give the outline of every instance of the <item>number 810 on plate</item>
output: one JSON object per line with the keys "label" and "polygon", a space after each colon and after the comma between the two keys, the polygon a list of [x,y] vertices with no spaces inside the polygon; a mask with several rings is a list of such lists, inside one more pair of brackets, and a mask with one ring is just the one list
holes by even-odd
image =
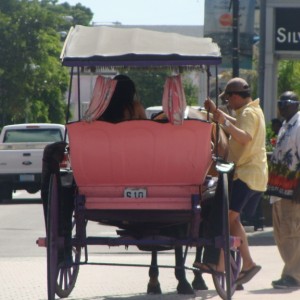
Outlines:
{"label": "number 810 on plate", "polygon": [[143,188],[125,188],[124,193],[124,198],[146,198],[147,196],[147,189]]}

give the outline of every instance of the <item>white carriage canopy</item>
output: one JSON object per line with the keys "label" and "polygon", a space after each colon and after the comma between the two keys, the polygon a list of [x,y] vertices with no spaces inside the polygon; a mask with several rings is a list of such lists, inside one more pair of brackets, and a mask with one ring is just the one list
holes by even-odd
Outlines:
{"label": "white carriage canopy", "polygon": [[221,55],[220,50],[217,44],[212,42],[212,38],[200,38],[187,36],[174,33],[169,33],[153,31],[136,28],[127,28],[98,26],[92,27],[77,25],[69,30],[61,55],[61,61],[64,66],[79,66],[128,67],[138,67],[179,66],[183,67],[209,65],[217,65],[221,63]]}
{"label": "white carriage canopy", "polygon": [[[220,50],[217,44],[213,42],[211,38],[201,38],[181,35],[176,33],[169,33],[133,28],[98,26],[93,27],[77,25],[69,30],[61,55],[61,61],[64,66],[75,67],[85,67],[120,68],[130,68],[134,67],[143,68],[154,68],[159,67],[176,69],[176,70],[201,68],[203,70],[203,66],[219,65],[221,62],[221,55]],[[186,104],[184,93],[182,89],[180,78],[176,76],[167,80],[164,93],[163,102],[164,111],[172,124],[181,124],[183,119],[184,112]],[[97,119],[107,107],[114,89],[112,79],[98,78],[98,88],[96,83],[95,89],[88,109],[85,113],[83,119],[89,121]],[[107,90],[111,92],[108,98]],[[78,110],[79,120],[81,115]],[[79,89],[77,94],[80,95]]]}

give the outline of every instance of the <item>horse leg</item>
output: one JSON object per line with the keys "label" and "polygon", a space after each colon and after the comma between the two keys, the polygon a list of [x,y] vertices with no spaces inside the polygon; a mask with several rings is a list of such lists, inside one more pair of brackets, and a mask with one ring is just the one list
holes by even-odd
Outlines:
{"label": "horse leg", "polygon": [[149,282],[147,288],[147,294],[160,294],[162,293],[158,279],[159,273],[157,262],[157,251],[152,251],[151,256],[151,265],[149,269]]}
{"label": "horse leg", "polygon": [[[192,286],[194,290],[208,290],[208,287],[207,287],[205,282],[202,276],[202,273],[198,271],[193,271],[194,274],[194,278],[192,282]],[[203,247],[203,246],[196,248],[196,253],[195,262],[201,262]]]}
{"label": "horse leg", "polygon": [[175,272],[175,276],[178,281],[177,290],[179,294],[194,294],[194,291],[192,287],[187,280],[186,277],[184,266],[183,252],[183,248],[182,246],[179,246],[175,247],[175,266],[176,264]]}

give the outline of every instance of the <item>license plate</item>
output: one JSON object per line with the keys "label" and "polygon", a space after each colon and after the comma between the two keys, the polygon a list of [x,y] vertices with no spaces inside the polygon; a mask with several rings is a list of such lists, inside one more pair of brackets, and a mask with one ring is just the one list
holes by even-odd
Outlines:
{"label": "license plate", "polygon": [[127,198],[146,198],[147,196],[147,190],[144,188],[126,188],[124,191],[124,197]]}
{"label": "license plate", "polygon": [[22,174],[18,176],[20,177],[19,178],[20,182],[23,182],[34,181],[34,179],[35,179],[33,174]]}

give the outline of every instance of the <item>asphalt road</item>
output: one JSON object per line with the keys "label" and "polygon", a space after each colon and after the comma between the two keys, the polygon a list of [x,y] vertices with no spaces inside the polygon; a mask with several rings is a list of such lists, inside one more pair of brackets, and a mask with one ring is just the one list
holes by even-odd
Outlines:
{"label": "asphalt road", "polygon": [[[0,280],[1,284],[0,293],[0,300],[46,300],[47,295],[46,256],[45,248],[38,247],[35,243],[36,239],[45,235],[42,205],[38,194],[34,196],[18,192],[11,203],[0,204]],[[189,300],[220,299],[216,292],[210,275],[204,275],[209,291],[198,291],[192,296],[177,295],[176,288],[177,282],[174,275],[174,271],[169,269],[160,269],[160,279],[163,295],[147,295],[146,290],[148,279],[148,268],[117,267],[111,266],[82,266],[75,288],[70,297],[75,300],[163,300]],[[262,231],[254,232],[248,227],[248,234],[251,252],[256,263],[262,265],[262,271],[245,286],[245,290],[235,292],[233,300],[257,299],[262,300],[278,300],[284,298],[291,300],[300,300],[300,290],[276,290],[271,287],[271,281],[279,278],[283,265],[272,237],[272,228],[266,228]],[[115,247],[111,248],[95,246],[94,248],[89,248],[89,257],[91,261],[96,261],[122,263],[134,263],[149,264],[151,254],[139,251],[134,246],[125,251],[124,247]],[[88,227],[88,232],[92,235],[102,234],[106,236],[115,236],[115,228],[100,225],[93,221]],[[168,251],[159,254],[159,264],[173,265],[174,261],[173,251]],[[187,260],[187,265],[192,265],[194,256],[192,248]],[[187,278],[191,282],[193,278],[193,272],[187,271]]]}
{"label": "asphalt road", "polygon": [[[12,202],[6,203],[0,203],[0,257],[37,257],[45,255],[45,249],[37,246],[35,241],[40,237],[45,237],[45,229],[42,204],[40,197],[40,193],[33,194],[29,194],[24,191],[17,191],[13,196]],[[116,235],[116,228],[109,226],[104,226],[94,222],[90,222],[87,226],[87,234],[91,236],[97,236],[101,235],[109,237]],[[106,253],[120,253],[124,252],[124,247],[118,247],[110,248],[107,246],[89,246],[89,254]],[[130,247],[129,252],[135,252],[140,251],[135,247]]]}

